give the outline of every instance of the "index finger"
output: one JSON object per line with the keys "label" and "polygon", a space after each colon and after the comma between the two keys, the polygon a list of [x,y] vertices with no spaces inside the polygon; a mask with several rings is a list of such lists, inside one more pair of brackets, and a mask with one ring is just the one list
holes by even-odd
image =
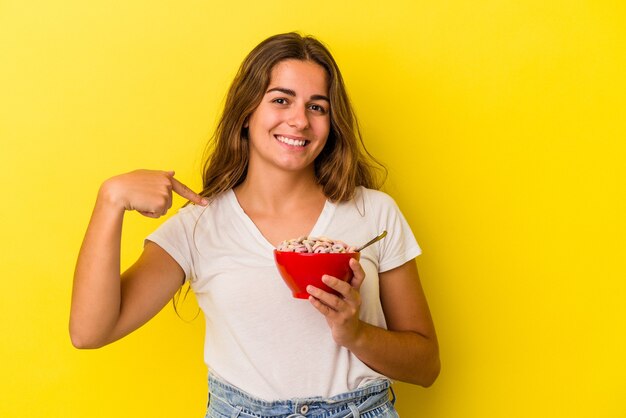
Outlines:
{"label": "index finger", "polygon": [[209,204],[207,200],[193,191],[188,187],[173,177],[171,177],[172,186],[172,190],[179,195],[196,204],[204,205]]}

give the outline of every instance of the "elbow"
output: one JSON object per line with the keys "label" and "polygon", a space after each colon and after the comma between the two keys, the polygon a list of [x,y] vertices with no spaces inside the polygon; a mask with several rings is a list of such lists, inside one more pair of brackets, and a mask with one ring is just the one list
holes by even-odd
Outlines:
{"label": "elbow", "polygon": [[70,330],[69,333],[71,342],[74,347],[81,350],[86,349],[95,349],[100,348],[106,345],[102,340],[97,338],[93,335],[89,335],[89,333],[79,331],[70,326]]}
{"label": "elbow", "polygon": [[421,379],[421,380],[418,384],[426,388],[432,386],[437,379],[440,373],[441,369],[441,363],[438,354],[430,363]]}
{"label": "elbow", "polygon": [[417,371],[413,376],[411,383],[427,388],[434,384],[441,372],[441,362],[437,343],[435,342],[430,348],[427,353],[423,353],[425,355],[416,360]]}
{"label": "elbow", "polygon": [[71,341],[74,348],[83,350],[100,348],[100,345],[95,344],[85,340],[79,339],[81,338],[71,337]]}
{"label": "elbow", "polygon": [[99,344],[89,339],[70,333],[70,337],[72,345],[77,349],[94,349],[102,347],[102,344]]}

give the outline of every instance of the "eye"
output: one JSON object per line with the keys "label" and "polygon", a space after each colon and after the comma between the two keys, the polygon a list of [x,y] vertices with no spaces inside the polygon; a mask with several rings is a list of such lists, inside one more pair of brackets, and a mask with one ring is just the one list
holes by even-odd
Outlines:
{"label": "eye", "polygon": [[272,100],[272,103],[275,103],[280,105],[284,105],[288,104],[288,103],[287,99],[279,97]]}
{"label": "eye", "polygon": [[324,106],[317,104],[310,104],[309,107],[312,111],[323,114],[326,114],[327,112],[326,108]]}

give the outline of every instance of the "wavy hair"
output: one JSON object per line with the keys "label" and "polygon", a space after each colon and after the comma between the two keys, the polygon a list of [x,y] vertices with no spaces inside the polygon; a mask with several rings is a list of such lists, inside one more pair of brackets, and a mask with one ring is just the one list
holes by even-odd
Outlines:
{"label": "wavy hair", "polygon": [[228,91],[223,112],[213,136],[208,144],[203,161],[203,189],[201,195],[210,199],[225,191],[242,183],[247,174],[249,155],[249,145],[245,123],[260,103],[269,84],[273,68],[282,61],[290,59],[315,62],[325,69],[328,76],[330,107],[330,129],[327,142],[314,164],[316,178],[327,198],[332,201],[346,201],[351,199],[357,186],[378,189],[384,181],[388,170],[367,151],[363,142],[356,117],[348,96],[339,68],[327,47],[313,37],[292,32],[271,36],[254,48],[243,61]]}

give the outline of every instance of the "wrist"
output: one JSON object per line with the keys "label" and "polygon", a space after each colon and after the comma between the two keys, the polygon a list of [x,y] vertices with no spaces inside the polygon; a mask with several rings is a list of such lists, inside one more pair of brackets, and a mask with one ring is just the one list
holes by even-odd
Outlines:
{"label": "wrist", "polygon": [[352,352],[355,353],[359,352],[361,348],[367,345],[366,343],[369,324],[361,320],[359,320],[354,331],[351,336],[351,338],[342,345]]}
{"label": "wrist", "polygon": [[122,211],[129,210],[127,203],[121,198],[119,193],[119,189],[115,181],[115,176],[103,182],[98,192],[97,201],[97,205],[103,208],[116,211]]}

